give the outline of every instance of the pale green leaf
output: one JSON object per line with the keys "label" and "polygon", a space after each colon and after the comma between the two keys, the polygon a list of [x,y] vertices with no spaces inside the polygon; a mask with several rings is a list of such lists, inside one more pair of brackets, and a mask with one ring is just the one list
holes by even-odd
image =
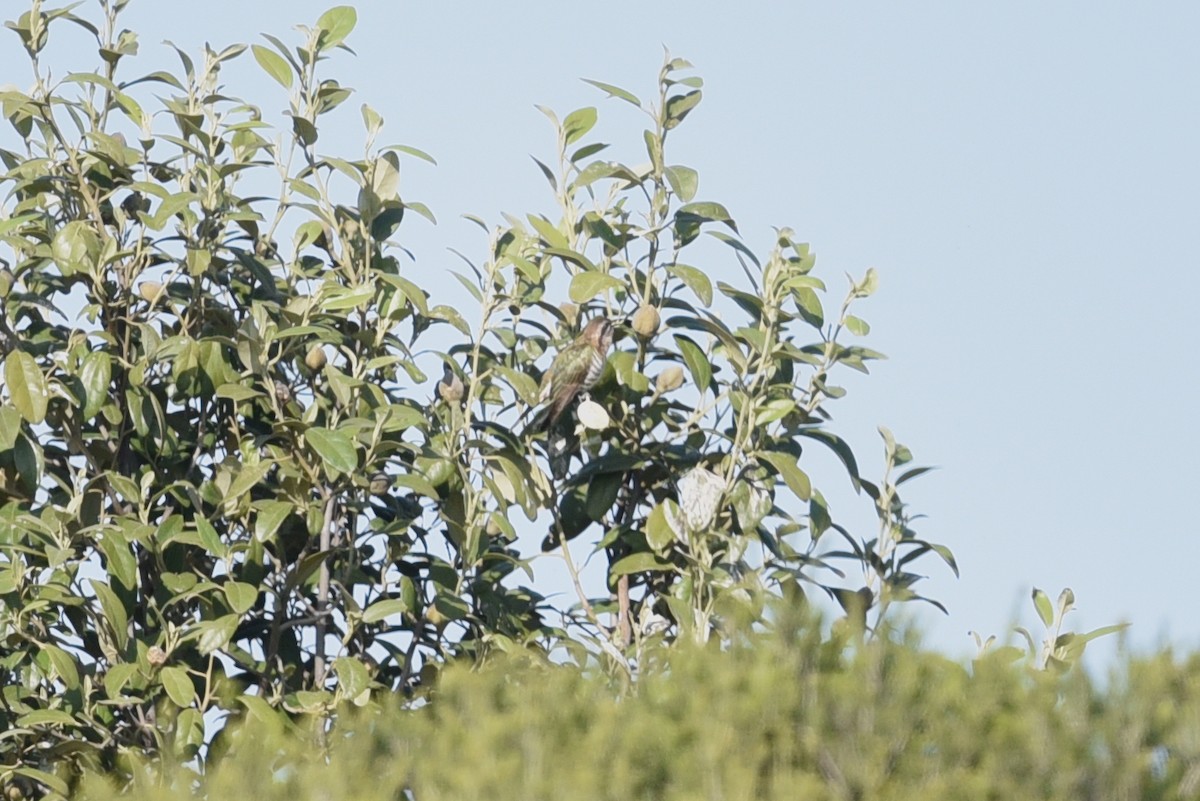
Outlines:
{"label": "pale green leaf", "polygon": [[847,315],[844,323],[846,328],[853,334],[857,336],[864,336],[868,334],[870,330],[869,324],[860,318],[852,315]]}
{"label": "pale green leaf", "polygon": [[79,687],[80,677],[76,660],[69,652],[57,646],[51,645],[45,645],[42,650],[48,657],[57,675],[62,681],[68,691],[74,691]]}
{"label": "pale green leaf", "polygon": [[636,96],[629,92],[613,85],[589,79],[581,79],[585,82],[605,92],[610,96],[619,98],[640,108],[642,103]]}
{"label": "pale green leaf", "polygon": [[1032,598],[1037,612],[1044,625],[1048,627],[1052,625],[1054,620],[1053,606],[1047,594],[1038,588],[1032,589]]}
{"label": "pale green leaf", "polygon": [[568,115],[563,122],[563,131],[566,144],[571,144],[578,140],[594,127],[597,120],[597,110],[593,107],[586,107],[577,110]]}
{"label": "pale green leaf", "polygon": [[286,60],[273,51],[255,43],[251,47],[254,58],[266,73],[284,87],[290,89],[293,81],[292,71]]}
{"label": "pale green leaf", "polygon": [[223,590],[231,609],[238,614],[244,614],[251,609],[257,600],[259,592],[256,586],[243,582],[232,581],[224,583]]}
{"label": "pale green leaf", "polygon": [[342,43],[355,27],[357,20],[357,14],[355,8],[351,6],[337,6],[326,11],[317,20],[316,27],[325,33],[320,42],[322,47],[333,47]]}
{"label": "pale green leaf", "polygon": [[273,463],[269,460],[252,465],[243,466],[231,483],[224,499],[227,502],[236,500],[255,486],[260,483],[270,469]]}
{"label": "pale green leaf", "polygon": [[128,636],[128,619],[126,610],[117,596],[107,584],[96,579],[88,579],[93,591],[100,603],[104,617],[112,633],[118,649],[124,649]]}
{"label": "pale green leaf", "polygon": [[688,203],[693,200],[698,190],[698,172],[692,168],[680,165],[666,166],[665,175],[673,191],[682,202]]}
{"label": "pale green leaf", "polygon": [[376,601],[367,608],[362,615],[363,622],[369,624],[377,623],[389,617],[402,615],[410,610],[410,605],[401,598],[394,598]]}
{"label": "pale green leaf", "polygon": [[356,698],[369,687],[370,678],[367,669],[358,659],[348,656],[342,656],[334,660],[333,669],[337,675],[339,688],[344,698],[351,699]]}
{"label": "pale green leaf", "polygon": [[575,275],[572,279],[568,293],[571,300],[576,303],[584,303],[609,290],[618,289],[624,286],[623,282],[609,274],[597,272],[582,272]]}
{"label": "pale green leaf", "polygon": [[13,447],[21,430],[22,417],[19,411],[11,406],[0,407],[0,451],[4,451]]}
{"label": "pale green leaf", "polygon": [[[667,499],[654,507],[647,519],[645,531],[646,539],[651,548],[660,553],[665,552],[676,539],[676,533],[668,521],[667,505],[675,506],[675,501]],[[675,517],[678,518],[678,509],[674,510]]]}
{"label": "pale green leaf", "polygon": [[83,386],[85,394],[85,401],[82,412],[83,421],[91,420],[100,410],[108,400],[108,394],[111,381],[111,356],[105,351],[92,351],[83,359],[80,371],[80,380]]}
{"label": "pale green leaf", "polygon": [[358,455],[356,446],[349,436],[342,432],[319,428],[313,428],[304,433],[306,441],[328,466],[337,472],[349,474],[353,473],[358,467]]}
{"label": "pale green leaf", "polygon": [[10,352],[5,361],[4,378],[13,405],[25,420],[36,425],[45,419],[49,397],[49,392],[46,380],[32,355],[20,350],[15,350]]}
{"label": "pale green leaf", "polygon": [[263,543],[269,542],[288,515],[294,511],[295,507],[293,503],[287,501],[273,500],[256,501],[253,505],[257,511],[254,531],[256,541]]}
{"label": "pale green leaf", "polygon": [[240,622],[240,614],[229,614],[212,621],[206,621],[197,625],[195,629],[198,633],[198,647],[202,655],[206,656],[225,647],[230,642]]}
{"label": "pale green leaf", "polygon": [[775,468],[795,495],[802,501],[809,501],[812,492],[811,483],[806,473],[800,469],[795,456],[789,453],[776,451],[763,451],[757,455]]}
{"label": "pale green leaf", "polygon": [[672,264],[667,267],[667,272],[680,278],[683,282],[697,297],[705,306],[710,306],[713,298],[713,284],[705,272],[697,268],[682,264]]}
{"label": "pale green leaf", "polygon": [[161,669],[159,676],[161,682],[168,696],[177,707],[189,707],[196,698],[193,682],[185,669],[175,666],[169,666]]}
{"label": "pale green leaf", "polygon": [[653,572],[674,571],[675,567],[671,563],[661,560],[656,554],[644,551],[631,554],[621,559],[611,566],[609,572],[611,577],[646,572]]}
{"label": "pale green leaf", "polygon": [[88,224],[78,220],[65,224],[55,235],[51,245],[51,256],[63,275],[69,277],[77,272],[90,272],[95,267],[97,258],[100,252],[100,243],[98,235]]}

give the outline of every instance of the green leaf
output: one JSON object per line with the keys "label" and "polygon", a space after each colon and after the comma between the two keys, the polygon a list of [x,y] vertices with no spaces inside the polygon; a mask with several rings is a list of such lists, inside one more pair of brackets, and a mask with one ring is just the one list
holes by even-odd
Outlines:
{"label": "green leaf", "polygon": [[676,333],[674,338],[688,369],[692,376],[698,390],[702,393],[708,389],[712,380],[712,366],[700,346],[688,337]]}
{"label": "green leaf", "polygon": [[105,692],[109,699],[115,699],[138,671],[137,664],[121,663],[111,665],[105,675],[103,681]]}
{"label": "green leaf", "polygon": [[15,408],[6,405],[0,408],[0,451],[8,450],[13,447],[21,430],[22,415]]}
{"label": "green leaf", "polygon": [[85,394],[85,401],[82,412],[83,421],[89,421],[96,415],[108,400],[108,396],[111,380],[111,356],[105,351],[91,351],[83,360],[80,371],[80,380],[83,385]]}
{"label": "green leaf", "polygon": [[377,601],[373,603],[363,612],[362,619],[364,623],[373,624],[381,621],[389,617],[401,615],[410,611],[411,605],[401,598],[392,598]]}
{"label": "green leaf", "polygon": [[356,446],[346,433],[321,428],[312,428],[305,432],[305,439],[313,449],[324,461],[327,466],[340,473],[352,474],[358,468],[358,455]]}
{"label": "green leaf", "polygon": [[631,554],[621,559],[611,566],[609,572],[610,578],[625,575],[646,572],[655,572],[674,571],[675,567],[671,563],[661,560],[655,553],[643,551]]}
{"label": "green leaf", "polygon": [[617,97],[640,108],[642,103],[636,96],[629,92],[613,85],[589,79],[581,79],[585,82],[605,92],[611,97]]}
{"label": "green leaf", "polygon": [[365,283],[356,287],[347,287],[331,284],[325,284],[320,307],[323,312],[339,311],[356,308],[368,302],[375,296],[375,286],[371,283]]}
{"label": "green leaf", "polygon": [[877,290],[878,286],[878,274],[875,268],[869,268],[862,280],[854,285],[853,290],[856,297],[864,298],[869,296]]}
{"label": "green leaf", "polygon": [[304,146],[309,146],[316,143],[319,137],[319,133],[313,122],[297,114],[288,114],[292,120],[292,126],[293,132],[297,140]]}
{"label": "green leaf", "polygon": [[1038,614],[1044,625],[1048,627],[1052,625],[1054,619],[1053,606],[1047,594],[1038,588],[1032,589],[1032,599]]}
{"label": "green leaf", "polygon": [[569,243],[565,235],[555,226],[543,217],[531,214],[526,216],[530,223],[535,229],[546,244],[554,248],[565,250],[569,248]]}
{"label": "green leaf", "polygon": [[730,495],[739,524],[744,534],[751,535],[757,530],[761,522],[772,509],[773,501],[770,494],[754,486],[746,480],[739,480]]}
{"label": "green leaf", "polygon": [[677,216],[691,216],[703,221],[720,222],[725,224],[736,231],[736,225],[723,205],[715,202],[695,202],[686,204],[678,209]]}
{"label": "green leaf", "polygon": [[[13,773],[24,776],[42,784],[61,797],[66,797],[72,793],[67,783],[61,778],[53,773],[29,767],[14,767]],[[17,721],[18,726],[25,725],[20,721],[26,718]]]}
{"label": "green leaf", "polygon": [[257,512],[255,520],[255,538],[258,542],[265,543],[271,540],[289,514],[295,510],[295,506],[292,502],[273,500],[261,500],[253,504]]}
{"label": "green leaf", "polygon": [[577,163],[581,160],[607,149],[610,145],[598,142],[579,147],[570,157],[571,163]]}
{"label": "green leaf", "polygon": [[51,256],[65,277],[69,277],[78,272],[90,273],[95,266],[100,250],[100,241],[98,236],[88,224],[78,220],[65,224],[55,235],[51,245]]}
{"label": "green leaf", "polygon": [[448,620],[461,620],[470,616],[470,608],[462,598],[447,592],[439,591],[435,597],[433,606]]}
{"label": "green leaf", "polygon": [[665,175],[673,191],[682,202],[688,203],[693,200],[698,190],[698,172],[692,168],[680,165],[666,167]]}
{"label": "green leaf", "polygon": [[397,475],[392,479],[394,484],[400,487],[403,487],[426,497],[435,498],[439,497],[437,490],[427,479],[414,473]]}
{"label": "green leaf", "polygon": [[273,463],[269,460],[252,465],[243,466],[231,483],[223,501],[234,501],[260,483],[269,471]]}
{"label": "green leaf", "polygon": [[263,396],[262,392],[258,390],[240,383],[225,383],[216,388],[215,393],[217,397],[231,400],[236,403],[240,403],[254,398]]}
{"label": "green leaf", "polygon": [[399,179],[400,175],[399,158],[394,152],[386,152],[374,162],[371,186],[376,195],[383,200],[390,200],[398,197]]}
{"label": "green leaf", "polygon": [[162,685],[171,701],[179,707],[189,707],[194,701],[196,696],[193,682],[186,670],[176,666],[168,666],[161,669],[159,676]]}
{"label": "green leaf", "polygon": [[582,272],[575,275],[572,279],[568,293],[571,300],[576,303],[584,303],[609,290],[622,288],[624,285],[622,281],[606,273],[594,272]]}
{"label": "green leaf", "polygon": [[663,154],[662,141],[655,132],[648,129],[643,131],[643,137],[651,164],[652,169],[657,173],[662,170],[662,162]]}
{"label": "green leaf", "polygon": [[118,531],[109,529],[99,541],[99,546],[106,559],[107,573],[128,590],[135,589],[137,580],[137,568],[135,558],[124,536]]}
{"label": "green leaf", "polygon": [[691,110],[700,102],[702,95],[700,89],[681,95],[677,95],[668,99],[666,105],[666,118],[664,122],[664,129],[670,130],[679,125]]}
{"label": "green leaf", "polygon": [[16,468],[26,492],[32,497],[40,486],[45,470],[45,458],[43,449],[37,439],[23,433],[14,446],[13,459]]}
{"label": "green leaf", "polygon": [[53,645],[45,645],[42,649],[47,655],[57,675],[63,682],[68,691],[75,691],[80,685],[80,676],[75,658],[68,651]]}
{"label": "green leaf", "polygon": [[848,443],[840,437],[824,429],[805,428],[798,431],[799,435],[815,440],[824,444],[836,454],[846,468],[852,483],[856,491],[860,488],[860,477],[855,456]]}
{"label": "green leaf", "polygon": [[796,457],[790,453],[774,451],[762,451],[757,455],[777,470],[787,485],[798,498],[803,501],[809,501],[812,492],[810,480],[804,471],[799,468]]}
{"label": "green leaf", "polygon": [[853,315],[847,315],[844,325],[853,334],[857,336],[865,336],[869,334],[870,328],[867,322]]}
{"label": "green leaf", "polygon": [[593,128],[597,120],[597,110],[593,107],[586,107],[577,110],[568,115],[563,122],[563,131],[566,145],[572,144]]}
{"label": "green leaf", "polygon": [[229,614],[212,621],[205,621],[196,625],[195,630],[198,634],[198,647],[202,655],[207,656],[216,651],[226,647],[235,633],[240,621],[240,615],[234,614]]}
{"label": "green leaf", "polygon": [[[668,499],[656,505],[647,518],[645,532],[646,539],[651,548],[660,553],[665,552],[676,539],[676,533],[668,521],[669,517],[667,511],[667,505],[675,506],[675,501]],[[678,519],[678,510],[677,507],[674,511],[674,516]]]}
{"label": "green leaf", "polygon": [[25,420],[36,425],[41,423],[45,418],[49,396],[48,386],[45,378],[32,355],[20,350],[11,351],[5,361],[4,378],[13,405]]}
{"label": "green leaf", "polygon": [[588,516],[595,521],[600,522],[616,501],[621,487],[624,481],[624,474],[620,472],[598,474],[587,484],[586,501],[586,508]]}
{"label": "green leaf", "polygon": [[259,592],[256,586],[243,582],[232,581],[224,583],[223,590],[231,609],[239,614],[244,614],[252,608],[257,600]]}
{"label": "green leaf", "polygon": [[17,727],[26,728],[43,725],[58,725],[75,726],[79,725],[72,715],[62,710],[54,709],[42,709],[32,711],[17,718],[15,722]]}
{"label": "green leaf", "polygon": [[528,406],[535,406],[539,401],[539,387],[536,381],[527,374],[503,365],[497,365],[494,369],[506,380],[520,399]]}
{"label": "green leaf", "polygon": [[434,165],[437,164],[436,160],[429,154],[422,150],[406,145],[391,145],[381,149],[386,150],[393,150],[411,155]]}
{"label": "green leaf", "polygon": [[272,50],[254,43],[251,48],[255,59],[265,72],[285,88],[290,89],[292,85],[293,77],[291,69],[286,60]]}
{"label": "green leaf", "polygon": [[317,20],[316,27],[325,33],[320,42],[320,48],[334,47],[342,43],[355,27],[357,20],[356,10],[351,6],[339,6],[330,9],[321,15]]}
{"label": "green leaf", "polygon": [[895,482],[896,486],[899,486],[904,483],[926,473],[936,469],[935,467],[915,467],[905,472],[898,477]]}
{"label": "green leaf", "polygon": [[339,689],[345,699],[354,699],[361,695],[369,687],[370,679],[367,669],[359,660],[348,656],[343,656],[335,659],[332,666],[335,673],[337,674]]}
{"label": "green leaf", "polygon": [[1082,643],[1087,643],[1097,638],[1122,631],[1129,627],[1130,623],[1120,623],[1095,629],[1084,634],[1077,635]]}
{"label": "green leaf", "polygon": [[649,389],[650,383],[648,377],[637,370],[637,355],[631,351],[617,350],[609,358],[618,381],[623,385],[628,387],[638,394],[644,393]]}
{"label": "green leaf", "polygon": [[558,182],[552,170],[546,164],[535,157],[530,156],[541,171],[553,190],[557,192],[558,186]]}
{"label": "green leaf", "polygon": [[762,406],[755,415],[754,426],[762,426],[781,419],[795,410],[796,406],[794,400],[787,398],[777,398],[769,401]]}
{"label": "green leaf", "polygon": [[813,327],[820,328],[824,323],[824,315],[820,299],[813,289],[806,287],[798,287],[792,290],[800,316]]}
{"label": "green leaf", "polygon": [[728,245],[740,254],[748,259],[757,267],[761,270],[761,265],[757,256],[743,243],[737,238],[718,230],[714,231],[710,231],[706,232],[711,236]]}
{"label": "green leaf", "polygon": [[595,272],[599,273],[597,266],[590,261],[587,257],[582,254],[572,250],[562,248],[550,247],[546,247],[544,251],[547,255],[557,256],[562,259],[577,265],[587,272]]}
{"label": "green leaf", "polygon": [[218,533],[211,523],[198,516],[197,516],[195,524],[200,541],[204,546],[212,555],[224,558],[227,554],[227,548],[221,540]]}
{"label": "green leaf", "polygon": [[90,584],[99,602],[106,621],[113,635],[118,649],[123,650],[126,644],[128,636],[128,617],[124,606],[117,596],[107,584],[96,579],[89,579]]}

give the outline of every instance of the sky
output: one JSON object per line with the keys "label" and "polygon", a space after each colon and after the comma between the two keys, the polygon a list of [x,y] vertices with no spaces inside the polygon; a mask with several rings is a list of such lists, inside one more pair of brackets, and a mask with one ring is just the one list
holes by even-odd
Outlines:
{"label": "sky", "polygon": [[[705,82],[704,100],[669,142],[675,161],[700,170],[700,198],[727,206],[751,248],[765,253],[777,226],[788,226],[813,247],[835,304],[844,288],[840,276],[878,270],[881,290],[859,310],[873,328],[865,344],[890,356],[867,377],[847,379],[848,398],[830,407],[869,477],[883,461],[876,425],[887,425],[933,472],[907,486],[904,499],[924,518],[917,531],[954,550],[961,578],[930,560],[922,591],[946,604],[948,616],[927,607],[912,610],[927,642],[954,654],[972,653],[968,630],[1004,635],[1014,621],[1034,625],[1029,589],[1074,589],[1079,609],[1068,621],[1077,630],[1129,620],[1128,642],[1136,648],[1200,646],[1200,623],[1189,598],[1200,550],[1194,514],[1200,488],[1196,353],[1200,344],[1192,310],[1200,285],[1200,148],[1200,5],[1182,2],[870,2],[716,3],[404,2],[357,2],[359,25],[327,70],[357,94],[322,131],[322,152],[361,153],[360,103],[367,102],[387,120],[380,143],[407,143],[433,154],[439,165],[405,161],[400,193],[429,205],[440,222],[406,221],[399,236],[416,257],[411,276],[438,298],[458,294],[449,248],[482,255],[486,245],[464,212],[498,223],[501,212],[549,211],[552,199],[530,155],[553,157],[553,133],[535,103],[565,112],[588,104],[600,108],[597,138],[640,149],[641,123],[631,109],[579,81],[591,77],[650,97],[665,48],[693,63]],[[291,24],[312,23],[329,4],[300,0],[132,1],[123,23],[141,36],[137,72],[178,65],[164,38],[187,50],[257,40],[266,31],[292,42]],[[247,55],[222,72],[228,85],[280,123],[285,97]],[[874,521],[868,500],[829,489],[835,515],[859,532]],[[0,83],[29,84],[24,57],[13,37],[0,46]],[[834,462],[816,459],[808,469],[818,487],[845,482]]]}

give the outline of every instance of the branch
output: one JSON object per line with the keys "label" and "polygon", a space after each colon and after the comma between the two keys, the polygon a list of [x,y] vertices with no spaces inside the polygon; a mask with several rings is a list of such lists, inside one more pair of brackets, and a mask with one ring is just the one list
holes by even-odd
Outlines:
{"label": "branch", "polygon": [[[327,624],[327,612],[330,582],[330,575],[327,556],[321,562],[318,582],[316,635],[314,665],[314,686],[320,687],[324,681],[326,672],[325,640]],[[336,500],[336,496],[331,492],[327,495],[324,511],[324,521],[320,535],[320,551],[325,554],[330,547]]]}

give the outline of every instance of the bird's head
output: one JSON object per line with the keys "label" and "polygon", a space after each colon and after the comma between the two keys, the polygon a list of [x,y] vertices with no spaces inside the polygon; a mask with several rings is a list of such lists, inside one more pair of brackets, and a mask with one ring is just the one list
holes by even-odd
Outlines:
{"label": "bird's head", "polygon": [[582,333],[582,337],[590,346],[605,354],[612,345],[614,334],[614,323],[605,316],[598,316],[589,320]]}

